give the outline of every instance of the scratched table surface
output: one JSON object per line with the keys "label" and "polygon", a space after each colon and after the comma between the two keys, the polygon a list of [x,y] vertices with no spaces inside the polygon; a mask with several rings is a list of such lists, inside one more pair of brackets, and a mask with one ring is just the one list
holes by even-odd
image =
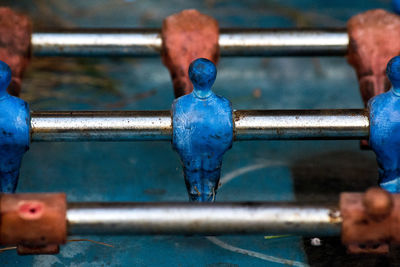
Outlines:
{"label": "scratched table surface", "polygon": [[[289,260],[288,264],[308,264],[312,266],[399,266],[398,253],[387,256],[347,256],[338,238],[322,238],[322,246],[316,247],[310,246],[310,237],[253,235],[255,236],[223,236],[214,238],[170,236],[97,236],[82,237],[109,244],[113,247],[86,242],[68,242],[57,255],[18,256],[14,249],[0,254],[0,265],[5,266],[230,266],[281,266],[283,260]],[[23,162],[17,192],[67,192],[68,201],[188,201],[179,159],[168,142],[103,142],[61,143],[33,143]],[[359,141],[237,141],[223,159],[222,184],[217,196],[217,201],[308,201],[312,202],[337,201],[340,191],[359,191],[376,184],[377,168],[373,152],[359,150]],[[120,0],[108,1],[46,0],[24,1],[2,0],[0,4],[12,7],[30,15],[37,30],[58,27],[160,27],[163,18],[182,9],[195,8],[216,18],[222,27],[343,27],[352,15],[373,8],[391,9],[389,0],[317,1],[256,1],[178,0],[164,1]],[[22,97],[29,102],[32,110],[140,110],[169,109],[174,96],[169,75],[159,58],[130,59],[126,58],[34,58],[25,76]],[[230,99],[235,109],[304,109],[363,108],[354,71],[342,57],[311,58],[284,58],[222,58],[218,67],[218,76],[214,88],[215,92]]]}

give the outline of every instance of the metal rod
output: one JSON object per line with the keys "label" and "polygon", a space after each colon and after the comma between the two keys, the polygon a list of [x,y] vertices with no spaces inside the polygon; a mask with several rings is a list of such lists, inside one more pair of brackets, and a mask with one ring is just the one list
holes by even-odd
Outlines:
{"label": "metal rod", "polygon": [[367,110],[350,110],[251,110],[235,111],[235,140],[277,140],[300,139],[359,139],[368,138],[369,134],[369,119]]}
{"label": "metal rod", "polygon": [[147,140],[171,140],[172,130],[172,125],[170,111],[74,111],[70,112],[66,111],[45,111],[41,112],[31,112],[31,141],[124,141]]}
{"label": "metal rod", "polygon": [[[31,112],[31,141],[125,141],[148,140],[159,140],[170,141],[172,134],[172,124],[170,111],[51,111]],[[234,112],[235,140],[273,140],[318,139],[359,139],[368,138],[369,132],[369,120],[367,110],[255,110],[251,111],[241,110]]]}
{"label": "metal rod", "polygon": [[72,203],[68,205],[67,216],[68,233],[72,235],[95,234],[147,234],[168,235],[172,234],[185,235],[189,234],[210,235],[233,234],[293,234],[327,236],[340,234],[342,220],[338,208],[334,206],[296,206],[290,203],[195,203],[183,203]]}
{"label": "metal rod", "polygon": [[[346,54],[349,40],[346,29],[322,29],[316,30],[306,29],[221,29],[219,39],[220,52],[222,56],[342,56]],[[33,48],[34,56],[124,56],[137,57],[160,56],[162,41],[159,29],[103,30],[91,30],[52,32],[38,32],[33,34],[31,41]]]}

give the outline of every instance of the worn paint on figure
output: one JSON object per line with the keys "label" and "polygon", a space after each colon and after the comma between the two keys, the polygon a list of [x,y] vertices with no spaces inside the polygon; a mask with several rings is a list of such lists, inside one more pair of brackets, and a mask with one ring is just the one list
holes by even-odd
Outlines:
{"label": "worn paint on figure", "polygon": [[376,154],[377,160],[379,167],[379,180],[381,187],[393,193],[400,193],[400,57],[398,56],[390,60],[387,67],[387,75],[392,84],[391,90],[387,92],[374,97],[370,100],[368,105],[370,113],[370,137],[369,144]]}
{"label": "worn paint on figure", "polygon": [[216,77],[216,70],[215,66],[211,61],[202,58],[196,60],[190,65],[189,72],[189,76],[194,86],[194,90],[191,94],[183,96],[175,100],[172,107],[173,121],[173,147],[180,155],[183,165],[185,180],[190,199],[191,201],[202,202],[209,202],[214,201],[219,182],[223,155],[227,150],[231,148],[233,140],[233,124],[231,103],[226,98],[215,95],[211,89]]}
{"label": "worn paint on figure", "polygon": [[7,92],[7,88],[11,81],[11,70],[7,64],[1,61],[0,62],[0,191],[9,193],[11,192],[15,192],[18,180],[20,166],[23,155],[29,148],[30,140],[30,114],[28,104],[24,101],[16,97],[12,96]]}

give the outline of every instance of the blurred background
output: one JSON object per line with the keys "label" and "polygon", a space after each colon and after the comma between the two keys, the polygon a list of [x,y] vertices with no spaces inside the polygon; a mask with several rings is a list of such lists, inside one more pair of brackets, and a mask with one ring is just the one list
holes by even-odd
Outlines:
{"label": "blurred background", "polygon": [[[281,266],[271,256],[317,266],[400,266],[395,252],[388,256],[347,256],[339,238],[322,239],[322,246],[310,246],[310,237],[284,236],[267,237],[258,236],[225,236],[210,240],[203,237],[148,236],[90,236],[92,240],[104,242],[114,247],[109,247],[88,242],[68,242],[57,255],[19,256],[13,250],[0,253],[0,264],[4,266],[201,266],[214,267],[243,266]],[[188,201],[179,158],[168,142],[84,142],[80,143],[33,143],[23,162],[17,192],[67,192],[68,201]],[[160,28],[164,18],[183,9],[194,8],[217,19],[221,28],[344,27],[351,16],[370,9],[379,8],[391,10],[390,0],[317,1],[303,0],[282,1],[174,0],[96,0],[39,0],[25,1],[1,0],[0,4],[29,15],[33,21],[35,30],[62,28]],[[337,201],[341,191],[361,191],[377,183],[377,167],[373,152],[359,150],[359,141],[247,141],[234,143],[232,149],[225,154],[221,177],[227,181],[218,192],[217,201],[306,201],[310,202]],[[32,110],[169,110],[174,97],[169,74],[159,58],[33,58],[24,78],[21,98],[28,101]],[[217,81],[214,86],[215,93],[229,98],[235,109],[308,109],[363,108],[355,73],[343,57],[308,58],[225,58],[220,59]]]}

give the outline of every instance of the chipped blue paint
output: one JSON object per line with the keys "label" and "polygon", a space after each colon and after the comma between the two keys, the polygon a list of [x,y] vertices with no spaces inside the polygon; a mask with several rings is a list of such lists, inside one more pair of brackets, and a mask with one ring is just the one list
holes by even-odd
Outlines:
{"label": "chipped blue paint", "polygon": [[175,100],[172,105],[173,123],[173,147],[180,155],[183,167],[186,185],[189,195],[190,201],[201,202],[207,202],[214,201],[219,182],[223,155],[227,150],[231,148],[233,140],[233,129],[232,110],[231,103],[226,98],[215,95],[211,89],[216,77],[217,71],[215,66],[211,61],[201,58],[192,62],[189,68],[189,76],[193,84],[194,88],[192,93],[181,97]]}
{"label": "chipped blue paint", "polygon": [[376,154],[377,160],[379,167],[379,178],[380,186],[390,192],[395,193],[400,193],[400,57],[398,56],[391,59],[388,64],[386,73],[392,84],[391,90],[387,92],[374,97],[369,101],[368,105],[370,113],[370,145]]}
{"label": "chipped blue paint", "polygon": [[18,180],[20,166],[23,155],[29,148],[30,138],[30,114],[28,104],[24,101],[7,93],[7,88],[11,80],[11,71],[8,65],[0,60],[0,191],[10,193],[15,192]]}

